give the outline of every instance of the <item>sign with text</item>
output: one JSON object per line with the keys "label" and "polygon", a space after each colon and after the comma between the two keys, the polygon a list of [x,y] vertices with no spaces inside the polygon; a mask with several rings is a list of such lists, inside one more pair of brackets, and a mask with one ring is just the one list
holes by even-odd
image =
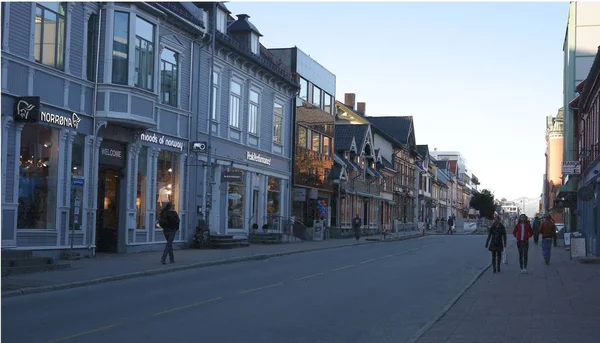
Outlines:
{"label": "sign with text", "polygon": [[562,166],[562,174],[565,175],[577,175],[581,174],[581,165],[579,161],[563,161]]}
{"label": "sign with text", "polygon": [[108,165],[120,167],[125,167],[125,148],[123,145],[116,142],[108,141],[102,141],[100,148],[99,157],[99,164],[103,164]]}
{"label": "sign with text", "polygon": [[39,118],[40,110],[40,97],[36,96],[30,97],[19,97],[15,98],[14,105],[14,109],[13,118],[15,122],[38,122]]}
{"label": "sign with text", "polygon": [[243,172],[237,171],[224,171],[222,174],[221,181],[224,182],[242,182],[243,180]]}
{"label": "sign with text", "polygon": [[267,165],[271,165],[271,158],[267,158],[263,157],[259,154],[257,154],[253,152],[247,151],[246,159],[250,161],[251,161]]}
{"label": "sign with text", "polygon": [[141,133],[140,140],[143,141],[153,143],[164,146],[175,148],[181,151],[183,151],[185,144],[184,142],[166,137],[163,135],[158,135],[158,137],[156,133]]}

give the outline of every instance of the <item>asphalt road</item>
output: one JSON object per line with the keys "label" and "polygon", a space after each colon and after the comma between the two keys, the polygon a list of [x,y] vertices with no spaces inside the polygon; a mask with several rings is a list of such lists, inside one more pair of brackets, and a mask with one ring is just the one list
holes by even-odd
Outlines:
{"label": "asphalt road", "polygon": [[2,343],[67,342],[71,343],[144,342],[309,343],[365,343],[406,342],[412,335],[434,316],[489,262],[489,253],[484,247],[484,236],[430,236],[398,242],[365,245],[286,256],[272,259],[197,269],[61,291],[2,299]]}

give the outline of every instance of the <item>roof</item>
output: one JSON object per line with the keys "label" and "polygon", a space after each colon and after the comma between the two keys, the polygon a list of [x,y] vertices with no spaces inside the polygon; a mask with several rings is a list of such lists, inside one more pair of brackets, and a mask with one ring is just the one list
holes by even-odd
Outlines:
{"label": "roof", "polygon": [[[398,141],[393,137],[379,128],[375,125],[371,125],[372,132],[376,133],[380,135],[391,143],[393,147],[401,147],[402,143]],[[370,119],[374,117],[368,117],[359,113],[357,111],[338,100],[335,101],[337,107],[340,107],[344,111],[352,113],[361,118],[373,124],[375,124]]]}
{"label": "roof", "polygon": [[436,160],[432,161],[439,169],[448,169],[448,161],[446,160]]}
{"label": "roof", "polygon": [[417,145],[417,152],[421,157],[426,158],[429,153],[428,146],[429,145]]}
{"label": "roof", "polygon": [[[334,155],[344,163],[346,168],[357,170],[362,170],[362,168],[361,167],[346,159],[341,155],[337,153]],[[336,161],[337,163],[337,158]]]}
{"label": "roof", "polygon": [[184,5],[179,2],[148,2],[147,4],[156,8],[162,7],[170,11],[178,16],[199,27],[204,29],[205,27],[204,22],[200,19],[193,15]]}
{"label": "roof", "polygon": [[245,32],[249,31],[254,32],[260,36],[263,36],[253,24],[248,20],[250,16],[246,14],[238,14],[237,16],[237,20],[235,21],[230,25],[229,24],[228,30],[230,33],[239,32]]}
{"label": "roof", "polygon": [[382,157],[382,163],[385,168],[389,168],[390,169],[395,170],[393,164],[384,157]]}
{"label": "roof", "polygon": [[335,141],[334,146],[336,151],[345,151],[350,150],[352,139],[356,142],[358,152],[362,151],[365,138],[366,134],[368,130],[368,124],[353,125],[351,124],[341,124],[339,125],[335,125]]}
{"label": "roof", "polygon": [[394,117],[390,116],[388,117],[368,117],[367,119],[375,126],[382,131],[397,141],[402,144],[407,144],[410,132],[412,120],[412,116],[396,116]]}
{"label": "roof", "polygon": [[599,45],[598,50],[593,63],[585,82],[581,96],[580,102],[582,111],[587,113],[587,109],[592,99],[589,98],[593,95],[593,88],[600,83],[600,47]]}

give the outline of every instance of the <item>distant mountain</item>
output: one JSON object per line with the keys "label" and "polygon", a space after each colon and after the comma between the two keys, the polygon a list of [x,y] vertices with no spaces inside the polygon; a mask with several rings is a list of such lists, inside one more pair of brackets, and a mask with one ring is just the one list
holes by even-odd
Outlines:
{"label": "distant mountain", "polygon": [[519,208],[522,208],[524,213],[529,217],[532,217],[538,212],[539,208],[539,203],[540,199],[539,198],[535,198],[522,197],[510,201],[514,202]]}

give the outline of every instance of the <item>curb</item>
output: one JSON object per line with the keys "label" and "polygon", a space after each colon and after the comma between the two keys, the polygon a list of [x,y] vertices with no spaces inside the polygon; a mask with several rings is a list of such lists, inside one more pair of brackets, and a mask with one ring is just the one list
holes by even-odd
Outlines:
{"label": "curb", "polygon": [[140,277],[151,276],[192,269],[250,261],[255,261],[284,256],[310,252],[336,249],[360,245],[389,242],[395,242],[415,238],[424,237],[420,234],[417,234],[380,241],[369,241],[353,244],[328,247],[320,247],[309,249],[283,252],[267,254],[252,255],[225,259],[194,263],[185,265],[154,269],[140,272],[129,273],[112,276],[89,280],[49,286],[32,287],[3,292],[2,291],[1,298],[5,298],[23,295],[28,295],[68,289],[78,288],[88,286]]}
{"label": "curb", "polygon": [[[480,270],[478,274],[462,289],[459,291],[439,313],[416,332],[406,343],[415,343],[449,311],[458,301],[475,283],[491,266],[493,264],[490,262]],[[512,247],[513,243],[507,246],[506,250]]]}

